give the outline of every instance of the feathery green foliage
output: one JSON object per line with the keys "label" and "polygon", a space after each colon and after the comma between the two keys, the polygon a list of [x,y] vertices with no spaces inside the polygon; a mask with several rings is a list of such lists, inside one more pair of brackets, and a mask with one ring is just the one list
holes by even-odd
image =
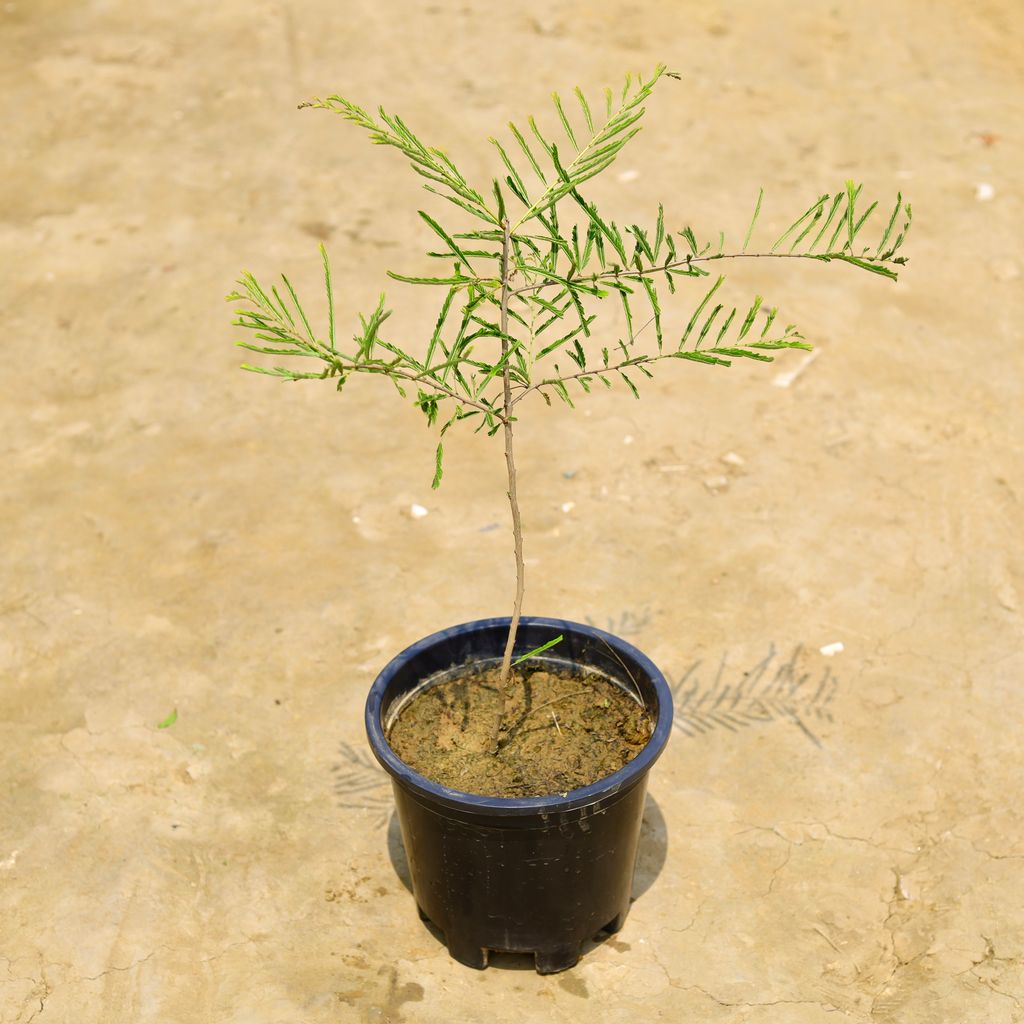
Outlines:
{"label": "feathery green foliage", "polygon": [[[391,314],[383,294],[346,343],[339,339],[329,257],[321,245],[327,313],[326,333],[315,329],[288,277],[268,290],[247,272],[227,299],[237,304],[235,325],[248,332],[240,347],[286,361],[267,365],[242,364],[244,369],[286,380],[331,379],[340,392],[355,373],[383,376],[439,430],[432,486],[443,480],[443,439],[456,423],[473,420],[476,430],[504,434],[517,565],[517,595],[501,677],[506,680],[523,594],[522,536],[515,489],[513,430],[519,404],[532,393],[572,406],[597,383],[609,388],[619,381],[635,398],[656,364],[672,359],[726,367],[739,358],[769,363],[778,349],[810,347],[793,324],[776,328],[777,311],[759,296],[736,306],[724,299],[722,262],[753,259],[834,261],[894,280],[905,259],[900,253],[911,225],[911,206],[898,194],[888,216],[874,219],[878,202],[863,203],[860,185],[850,181],[833,194],[822,194],[766,248],[750,247],[762,209],[762,189],[739,248],[727,249],[724,232],[703,243],[689,224],[671,229],[660,204],[652,224],[617,224],[583,194],[583,186],[609,168],[642,127],[646,102],[662,78],[680,78],[660,64],[648,78],[627,76],[623,88],[593,104],[578,87],[566,103],[556,92],[548,126],[529,116],[523,124],[509,123],[505,142],[492,138],[500,167],[488,186],[473,186],[445,150],[426,144],[401,118],[379,107],[375,116],[339,94],[300,105],[332,111],[368,132],[373,143],[400,150],[428,191],[458,208],[455,221],[445,224],[436,214],[417,211],[433,245],[426,255],[440,264],[436,275],[387,273],[398,282],[437,288],[443,295],[437,317],[418,344],[381,333]],[[667,302],[685,285],[695,290],[687,310],[678,319]],[[600,324],[605,299],[621,312],[621,331]]]}
{"label": "feathery green foliage", "polygon": [[[492,138],[502,166],[490,190],[473,187],[444,150],[427,145],[401,118],[380,108],[375,116],[338,94],[302,105],[333,111],[370,133],[371,142],[400,150],[429,190],[472,216],[476,223],[447,226],[425,210],[418,215],[438,244],[427,254],[446,268],[434,277],[388,272],[395,281],[444,289],[444,299],[422,355],[415,344],[385,340],[380,331],[390,314],[382,294],[374,311],[363,317],[348,349],[338,343],[329,259],[321,246],[328,314],[326,336],[315,331],[290,281],[266,291],[251,274],[244,274],[228,300],[239,303],[235,324],[251,333],[240,345],[260,354],[318,361],[315,371],[294,364],[243,368],[287,380],[333,378],[339,391],[354,373],[385,375],[444,434],[457,422],[474,419],[476,428],[494,434],[506,423],[502,391],[507,377],[513,409],[532,392],[573,405],[575,393],[589,393],[595,380],[609,387],[616,379],[637,397],[636,377],[649,377],[654,364],[672,358],[726,367],[739,358],[770,362],[774,349],[810,348],[794,326],[772,331],[776,313],[758,295],[744,308],[716,300],[725,276],[718,274],[696,295],[691,315],[675,329],[663,320],[663,288],[673,295],[685,279],[710,277],[715,262],[744,259],[797,259],[844,263],[894,280],[905,259],[899,253],[911,224],[911,206],[899,195],[874,238],[866,238],[877,204],[860,202],[861,187],[850,181],[839,192],[819,196],[766,250],[749,248],[762,207],[762,189],[741,246],[727,251],[723,235],[702,244],[690,225],[669,231],[660,205],[655,223],[618,225],[581,194],[582,185],[608,168],[640,129],[646,102],[662,77],[675,77],[660,64],[649,78],[628,76],[621,91],[606,90],[602,103],[591,103],[577,87],[570,103],[553,93],[554,128],[542,128],[532,116],[521,127],[510,122],[508,142]],[[622,312],[623,335],[601,349],[592,344],[600,301],[611,297]],[[438,444],[433,484],[441,483],[443,446]],[[501,295],[507,278],[506,328],[501,328]],[[510,257],[502,265],[502,242],[507,232]],[[653,344],[641,345],[641,336],[652,325]]]}

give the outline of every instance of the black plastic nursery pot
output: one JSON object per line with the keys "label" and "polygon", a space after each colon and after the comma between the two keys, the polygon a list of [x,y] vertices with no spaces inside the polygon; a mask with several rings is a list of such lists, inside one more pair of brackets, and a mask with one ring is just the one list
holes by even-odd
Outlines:
{"label": "black plastic nursery pot", "polygon": [[559,619],[523,617],[517,633],[516,656],[533,650],[561,634],[563,641],[530,661],[545,668],[598,671],[635,696],[638,690],[653,720],[653,734],[644,749],[623,768],[591,785],[561,795],[511,799],[467,794],[432,782],[400,761],[386,741],[387,730],[403,705],[417,693],[461,665],[479,667],[500,662],[509,629],[508,617],[481,620],[445,629],[410,646],[387,665],[373,683],[366,704],[366,729],[373,753],[392,778],[397,811],[419,914],[443,932],[451,957],[468,966],[485,968],[491,950],[533,954],[538,972],[551,973],[571,967],[578,961],[583,943],[601,932],[617,932],[628,911],[648,774],[667,743],[672,721],[672,694],[662,674],[642,652],[609,632]]}

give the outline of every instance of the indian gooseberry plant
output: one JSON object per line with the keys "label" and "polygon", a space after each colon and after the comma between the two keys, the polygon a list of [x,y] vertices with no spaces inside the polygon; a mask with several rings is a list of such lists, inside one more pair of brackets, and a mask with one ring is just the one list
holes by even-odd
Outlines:
{"label": "indian gooseberry plant", "polygon": [[[391,313],[382,294],[373,312],[361,316],[353,341],[343,346],[337,330],[329,260],[321,245],[326,293],[327,331],[314,329],[289,279],[282,275],[282,288],[265,288],[248,272],[228,299],[238,304],[235,325],[252,333],[240,346],[267,355],[312,360],[316,369],[244,364],[244,369],[289,381],[328,379],[341,391],[355,374],[387,377],[402,397],[411,399],[438,433],[433,487],[442,481],[443,440],[455,425],[472,420],[477,431],[503,435],[516,572],[513,612],[500,673],[499,705],[503,707],[524,592],[523,542],[513,441],[522,403],[533,395],[573,407],[575,398],[618,383],[639,398],[637,383],[669,360],[726,368],[737,358],[769,362],[776,349],[811,349],[794,325],[777,328],[777,311],[756,295],[748,306],[730,306],[721,298],[725,262],[746,259],[811,260],[849,265],[895,281],[911,219],[911,206],[899,195],[872,242],[865,242],[865,227],[878,205],[861,203],[861,187],[849,181],[837,194],[822,194],[766,248],[750,248],[764,196],[760,191],[741,246],[729,249],[721,232],[714,242],[701,242],[691,226],[670,230],[661,204],[652,225],[618,225],[583,194],[586,184],[609,168],[640,130],[646,102],[661,78],[679,78],[660,64],[649,78],[627,76],[622,91],[605,90],[603,102],[593,106],[578,87],[569,107],[553,94],[555,132],[543,130],[531,116],[523,128],[510,122],[508,140],[490,139],[501,166],[488,190],[478,191],[444,150],[426,144],[400,117],[379,108],[375,116],[338,94],[300,105],[334,112],[368,132],[373,143],[396,149],[405,156],[429,192],[457,208],[452,223],[423,210],[417,212],[435,244],[427,255],[445,268],[435,277],[387,273],[397,282],[436,289],[442,295],[436,320],[416,345],[384,336],[383,328]],[[701,285],[678,324],[665,323],[662,301],[684,285]],[[624,330],[614,339],[597,327],[603,299],[620,305]]]}

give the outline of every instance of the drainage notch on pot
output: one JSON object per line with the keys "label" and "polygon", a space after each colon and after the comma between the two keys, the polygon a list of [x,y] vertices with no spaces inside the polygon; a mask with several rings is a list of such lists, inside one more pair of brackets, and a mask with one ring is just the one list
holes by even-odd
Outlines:
{"label": "drainage notch on pot", "polygon": [[470,967],[485,968],[489,950],[533,954],[540,974],[564,970],[578,962],[582,943],[600,933],[618,931],[628,910],[648,773],[666,745],[672,722],[672,697],[664,676],[642,652],[616,636],[590,626],[557,619],[524,616],[518,629],[516,655],[531,651],[562,633],[557,660],[616,679],[623,688],[637,688],[652,718],[653,732],[646,746],[624,767],[591,785],[560,795],[511,799],[467,794],[432,782],[400,761],[385,740],[385,727],[400,704],[426,680],[453,667],[500,658],[511,622],[507,617],[475,621],[438,632],[403,651],[384,668],[371,687],[366,706],[366,729],[372,751],[392,779],[397,811],[419,914],[442,931],[451,956]]}

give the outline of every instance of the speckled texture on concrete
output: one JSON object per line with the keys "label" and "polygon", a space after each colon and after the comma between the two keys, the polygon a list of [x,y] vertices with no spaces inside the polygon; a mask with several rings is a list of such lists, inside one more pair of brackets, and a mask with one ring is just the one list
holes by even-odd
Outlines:
{"label": "speckled texture on concrete", "polygon": [[[0,8],[0,75],[6,110],[0,179],[3,476],[0,498],[0,1023],[319,1024],[326,1022],[649,1020],[772,1024],[1024,1021],[1022,650],[1024,504],[1021,321],[1024,18],[1018,0],[858,2],[432,4],[371,2],[13,0]],[[528,610],[610,625],[646,650],[678,685],[678,728],[652,779],[633,908],[624,929],[563,976],[539,977],[513,956],[480,974],[455,965],[414,913],[384,778],[364,753],[361,706],[375,672],[401,646],[450,623],[507,612],[513,586],[500,453],[486,437],[455,438],[442,490],[429,491],[434,439],[384,384],[284,386],[240,373],[223,296],[242,267],[316,286],[319,238],[332,250],[342,318],[373,305],[387,267],[411,267],[429,241],[413,211],[428,199],[400,160],[328,114],[295,110],[298,100],[342,89],[368,105],[382,100],[483,178],[494,164],[486,138],[510,118],[543,109],[550,88],[597,87],[662,58],[684,76],[664,85],[602,194],[618,219],[649,218],[661,198],[670,221],[741,232],[760,184],[767,186],[766,225],[851,176],[883,198],[902,188],[918,213],[908,272],[896,287],[845,267],[743,268],[743,294],[762,291],[819,344],[817,359],[716,371],[689,365],[662,374],[638,404],[622,393],[597,396],[577,413],[535,406],[521,425],[519,463],[527,532]],[[423,329],[426,300],[395,284],[395,330]],[[735,716],[712,714],[726,685]]]}

